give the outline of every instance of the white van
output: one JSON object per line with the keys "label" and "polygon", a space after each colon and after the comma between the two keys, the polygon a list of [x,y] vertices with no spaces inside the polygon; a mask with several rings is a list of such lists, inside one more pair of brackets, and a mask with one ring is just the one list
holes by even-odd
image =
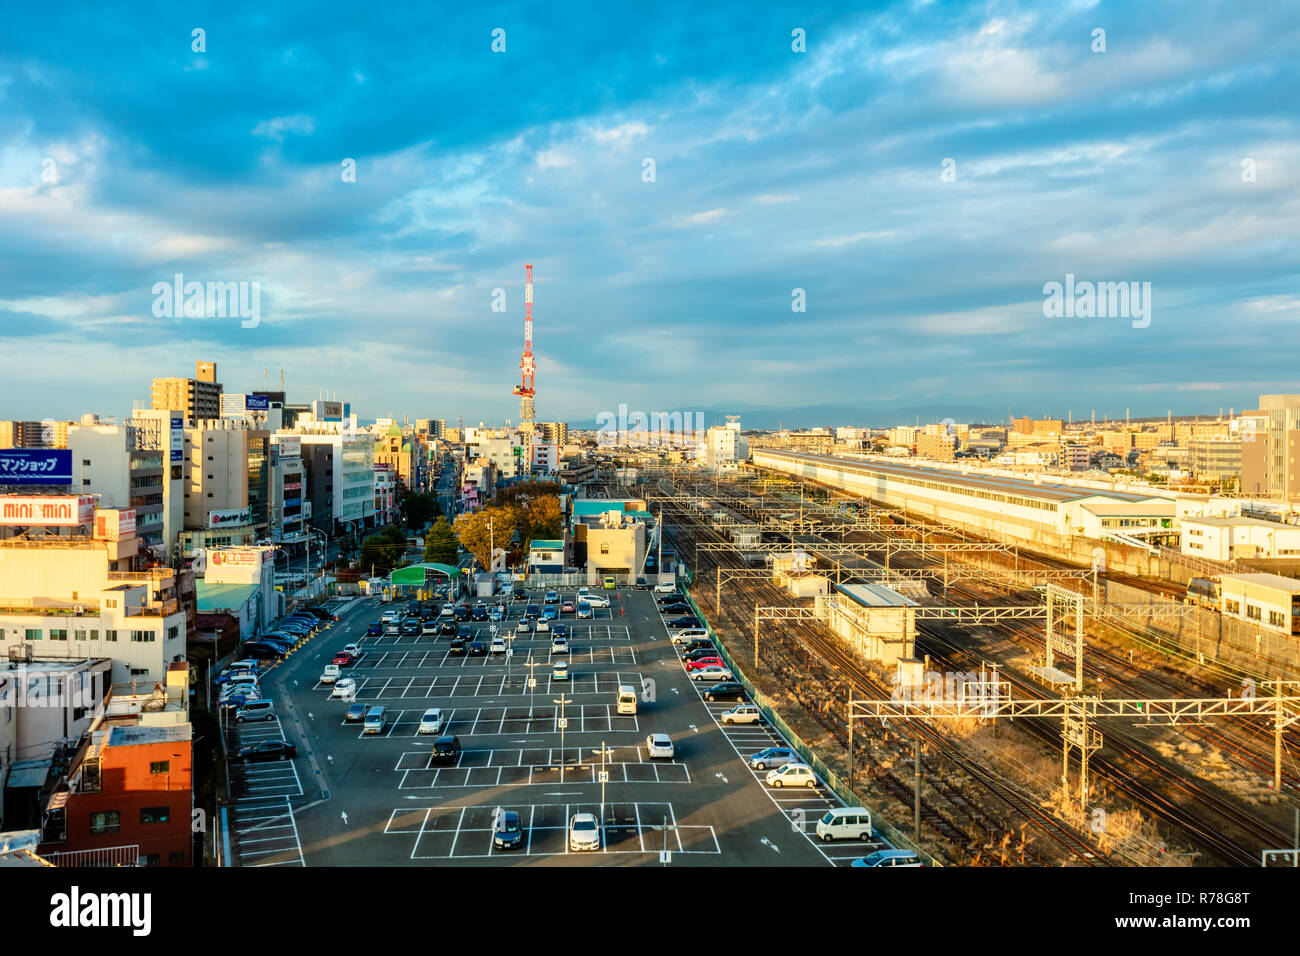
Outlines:
{"label": "white van", "polygon": [[270,700],[264,699],[245,701],[245,703],[236,710],[236,721],[240,723],[252,721],[261,721],[275,719],[274,703]]}
{"label": "white van", "polygon": [[818,821],[815,834],[826,843],[833,840],[848,839],[870,840],[873,836],[870,812],[863,807],[841,807],[828,810]]}
{"label": "white van", "polygon": [[687,643],[692,640],[703,638],[708,639],[710,634],[706,628],[685,628],[671,632],[670,639],[673,644],[682,644]]}
{"label": "white van", "polygon": [[386,710],[384,706],[377,705],[370,708],[367,712],[364,720],[363,729],[363,734],[375,734],[382,733],[386,725]]}
{"label": "white van", "polygon": [[617,714],[622,715],[635,715],[637,712],[637,694],[635,688],[630,685],[620,685],[617,692]]}

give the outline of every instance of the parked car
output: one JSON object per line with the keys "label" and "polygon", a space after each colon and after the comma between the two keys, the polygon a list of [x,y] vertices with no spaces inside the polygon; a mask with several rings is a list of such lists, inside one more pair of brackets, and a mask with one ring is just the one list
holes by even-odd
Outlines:
{"label": "parked car", "polygon": [[791,762],[768,772],[765,781],[767,785],[776,788],[780,788],[788,786],[802,786],[812,789],[817,786],[817,778],[809,766],[801,762],[797,763]]}
{"label": "parked car", "polygon": [[710,657],[718,656],[718,652],[715,646],[710,645],[690,650],[683,653],[681,658],[684,664]]}
{"label": "parked car", "polygon": [[530,603],[526,607],[523,616],[535,619],[541,617],[541,608],[538,604]]}
{"label": "parked car", "polygon": [[367,628],[367,636],[380,636],[383,634],[384,626],[381,622],[371,622]]}
{"label": "parked car", "polygon": [[284,651],[278,646],[256,642],[249,642],[243,646],[243,653],[251,657],[261,660],[275,660],[280,658],[284,655]]}
{"label": "parked car", "polygon": [[335,683],[331,693],[331,699],[337,699],[350,700],[355,697],[357,689],[357,684],[355,679],[349,678],[344,678],[339,680]]}
{"label": "parked car", "polygon": [[671,594],[676,592],[676,586],[671,583],[657,583],[653,589],[655,593],[660,593]]}
{"label": "parked car", "polygon": [[351,656],[355,660],[362,656],[362,649],[359,643],[349,643],[344,646],[343,651]]}
{"label": "parked car", "polygon": [[480,603],[475,605],[471,612],[471,616],[474,621],[487,621],[489,613],[487,605],[483,603]]}
{"label": "parked car", "polygon": [[439,737],[434,741],[429,763],[447,765],[457,763],[462,749],[458,736],[453,735],[445,735]]}
{"label": "parked car", "polygon": [[519,813],[511,809],[498,814],[494,825],[493,840],[493,846],[498,849],[515,849],[523,845],[524,839],[524,834]]}
{"label": "parked car", "polygon": [[912,851],[895,849],[877,850],[867,856],[851,861],[850,868],[875,867],[922,867],[923,865],[917,854]]}
{"label": "parked car", "polygon": [[455,607],[453,614],[454,619],[459,622],[470,621],[472,614],[471,609],[468,605],[460,604]]}
{"label": "parked car", "polygon": [[798,753],[791,748],[785,747],[769,747],[751,756],[749,763],[752,769],[763,770],[771,768],[778,768],[792,762],[801,762],[801,758]]}
{"label": "parked car", "polygon": [[691,612],[691,606],[685,602],[673,602],[660,605],[659,609],[662,614],[682,614]]}
{"label": "parked car", "polygon": [[552,680],[563,680],[567,681],[569,678],[568,660],[555,660],[552,665]]}
{"label": "parked car", "polygon": [[743,686],[737,682],[729,681],[716,684],[706,689],[702,693],[703,698],[708,701],[733,700],[740,702],[746,701],[746,695]]}
{"label": "parked car", "polygon": [[688,674],[693,681],[700,681],[709,680],[714,682],[731,680],[735,677],[726,666],[717,664],[710,664]]}
{"label": "parked car", "polygon": [[493,605],[489,612],[489,619],[494,622],[503,620],[505,616],[505,609],[503,605]]}
{"label": "parked car", "polygon": [[566,637],[560,636],[553,636],[551,643],[551,651],[552,655],[569,653],[569,645]]}
{"label": "parked car", "polygon": [[441,732],[444,722],[442,711],[438,708],[429,708],[423,714],[420,720],[417,730],[418,734],[437,734]]}
{"label": "parked car", "polygon": [[544,602],[547,605],[551,605],[559,602],[559,595],[557,591],[553,590],[549,590],[545,593]]}
{"label": "parked car", "polygon": [[703,641],[707,642],[710,640],[708,631],[704,628],[684,628],[673,632],[670,636],[670,639],[673,644],[685,644],[694,641]]}
{"label": "parked car", "polygon": [[591,608],[606,608],[610,607],[610,599],[605,595],[593,592],[583,599]]}
{"label": "parked car", "polygon": [[458,626],[453,619],[444,619],[439,624],[438,632],[440,636],[454,635],[458,633]]}
{"label": "parked car", "polygon": [[458,635],[450,640],[449,654],[465,654],[469,642],[467,638]]}
{"label": "parked car", "polygon": [[451,603],[444,603],[440,611],[441,616],[448,617],[454,616],[455,610],[455,605]]}
{"label": "parked car", "polygon": [[534,631],[540,633],[549,633],[550,627],[550,619],[544,616],[535,621],[534,626]]}
{"label": "parked car", "polygon": [[332,663],[325,666],[322,674],[319,679],[320,684],[333,684],[338,679],[340,672],[340,666]]}
{"label": "parked car", "polygon": [[409,621],[401,625],[400,632],[402,636],[420,636],[422,627],[418,621]]}
{"label": "parked car", "polygon": [[541,620],[545,620],[549,622],[557,620],[559,616],[559,609],[558,605],[547,605],[542,609]]}
{"label": "parked car", "polygon": [[575,604],[573,600],[565,599],[560,606],[561,613],[566,614],[572,614],[575,610]]}
{"label": "parked car", "polygon": [[674,748],[671,738],[665,733],[655,733],[648,736],[645,741],[648,757],[653,758],[672,759],[674,755]]}
{"label": "parked car", "polygon": [[577,606],[576,617],[579,619],[591,619],[594,613],[591,605],[586,601],[580,601]]}
{"label": "parked car", "polygon": [[421,622],[420,630],[421,636],[436,636],[439,632],[440,625],[436,619],[432,618]]}
{"label": "parked car", "polygon": [[865,807],[846,807],[830,808],[818,821],[816,827],[816,835],[824,842],[847,839],[870,840],[873,836],[871,814]]}
{"label": "parked car", "polygon": [[534,629],[534,620],[525,616],[519,620],[515,629],[517,633],[531,633]]}
{"label": "parked car", "polygon": [[570,851],[578,852],[592,850],[599,850],[601,846],[601,834],[599,824],[595,816],[590,813],[577,813],[570,818],[568,842]]}
{"label": "parked car", "polygon": [[333,656],[332,663],[341,667],[350,666],[353,661],[352,657],[347,651],[341,650]]}
{"label": "parked car", "polygon": [[238,751],[237,758],[243,764],[268,761],[287,760],[296,756],[296,746],[283,740],[269,740],[258,742],[242,748]]}
{"label": "parked car", "polygon": [[552,638],[559,637],[567,637],[567,626],[561,623],[552,622],[550,625],[550,633]]}
{"label": "parked car", "polygon": [[350,722],[360,722],[364,721],[367,707],[364,703],[357,702],[350,705],[345,714],[345,721]]}
{"label": "parked car", "polygon": [[701,621],[697,618],[693,616],[685,616],[671,619],[666,622],[666,626],[671,630],[686,628],[691,627],[697,628],[703,626]]}
{"label": "parked car", "polygon": [[246,700],[237,710],[235,717],[237,723],[251,722],[271,720],[276,718],[273,701],[266,699]]}
{"label": "parked car", "polygon": [[742,704],[723,712],[720,716],[721,724],[744,724],[761,722],[762,716],[758,708],[752,704]]}
{"label": "parked car", "polygon": [[690,674],[705,667],[712,666],[718,666],[725,667],[725,663],[720,657],[715,654],[708,654],[704,656],[684,662],[687,673]]}
{"label": "parked car", "polygon": [[505,655],[507,648],[505,638],[499,635],[492,638],[490,644],[490,654],[495,655],[500,654]]}
{"label": "parked car", "polygon": [[475,639],[470,641],[468,650],[469,656],[484,656],[486,653],[486,648],[483,641]]}

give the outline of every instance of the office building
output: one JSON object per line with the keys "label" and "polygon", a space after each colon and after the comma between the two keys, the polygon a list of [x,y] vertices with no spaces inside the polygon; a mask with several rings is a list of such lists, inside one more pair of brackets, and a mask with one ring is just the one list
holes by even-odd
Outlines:
{"label": "office building", "polygon": [[214,362],[197,362],[195,378],[154,378],[151,388],[151,405],[152,409],[183,411],[188,421],[217,418],[221,415],[220,404],[222,385],[216,381],[217,370]]}

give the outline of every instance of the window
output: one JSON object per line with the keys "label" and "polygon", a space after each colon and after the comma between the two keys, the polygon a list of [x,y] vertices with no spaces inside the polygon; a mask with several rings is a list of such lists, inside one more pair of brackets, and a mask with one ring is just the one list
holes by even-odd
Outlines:
{"label": "window", "polygon": [[117,631],[114,629],[106,629],[104,633],[104,640],[107,642],[117,642]]}
{"label": "window", "polygon": [[160,854],[148,854],[145,858],[145,865],[150,866],[155,866],[160,864],[161,857]]}
{"label": "window", "polygon": [[155,641],[155,637],[154,632],[143,630],[132,630],[130,640],[134,643],[150,643]]}
{"label": "window", "polygon": [[170,762],[165,760],[163,761],[159,761],[151,762],[150,767],[150,772],[152,775],[165,774],[170,772]]}
{"label": "window", "polygon": [[169,821],[169,808],[165,806],[159,807],[150,807],[142,808],[140,812],[140,824],[150,824],[165,823]]}
{"label": "window", "polygon": [[66,628],[50,628],[50,639],[54,641],[68,641],[68,633]]}
{"label": "window", "polygon": [[1240,602],[1238,601],[1229,599],[1225,601],[1225,605],[1226,609],[1229,614],[1240,615]]}
{"label": "window", "polygon": [[43,637],[43,631],[40,629],[33,629],[29,628],[25,630],[25,640],[32,641],[41,640]]}
{"label": "window", "polygon": [[1282,612],[1274,610],[1269,610],[1269,621],[1270,625],[1277,627],[1283,626],[1285,621],[1285,616]]}
{"label": "window", "polygon": [[1251,605],[1247,605],[1246,612],[1247,617],[1252,620],[1260,620],[1262,616],[1260,607]]}
{"label": "window", "polygon": [[116,833],[120,831],[120,811],[106,811],[98,813],[90,813],[90,831],[91,835]]}
{"label": "window", "polygon": [[175,625],[168,628],[167,633],[167,637],[169,640],[175,638],[179,636],[179,625]]}

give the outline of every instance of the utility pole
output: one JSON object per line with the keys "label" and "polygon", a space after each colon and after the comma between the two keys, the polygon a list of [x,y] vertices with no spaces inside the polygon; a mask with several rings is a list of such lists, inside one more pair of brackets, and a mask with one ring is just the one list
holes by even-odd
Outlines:
{"label": "utility pole", "polygon": [[562,691],[561,699],[553,699],[553,703],[559,705],[561,709],[558,722],[561,735],[561,753],[560,757],[561,775],[561,783],[564,778],[565,758],[565,731],[567,727],[567,718],[565,715],[565,706],[573,700],[567,698]]}
{"label": "utility pole", "polygon": [[919,845],[921,836],[921,795],[922,781],[921,750],[920,737],[913,737],[914,765],[914,831],[913,842]]}

